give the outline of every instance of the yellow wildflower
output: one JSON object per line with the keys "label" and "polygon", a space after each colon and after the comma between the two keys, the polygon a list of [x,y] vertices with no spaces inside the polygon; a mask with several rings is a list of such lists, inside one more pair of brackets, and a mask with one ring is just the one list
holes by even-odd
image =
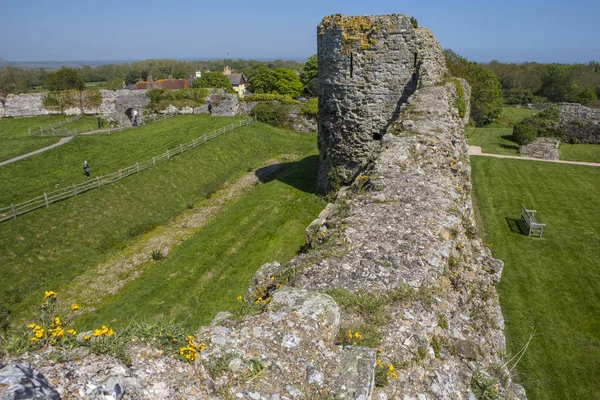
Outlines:
{"label": "yellow wildflower", "polygon": [[34,323],[32,323],[28,325],[27,328],[30,329],[34,329],[36,326],[36,324]]}
{"label": "yellow wildflower", "polygon": [[99,329],[95,329],[93,332],[93,336],[96,337],[100,336],[102,335],[102,331]]}
{"label": "yellow wildflower", "polygon": [[39,340],[38,339],[37,337],[33,337],[29,339],[31,342],[35,342]]}
{"label": "yellow wildflower", "polygon": [[35,330],[34,333],[35,337],[39,339],[43,337],[44,331],[44,329],[38,329],[40,330]]}
{"label": "yellow wildflower", "polygon": [[355,332],[354,335],[354,337],[360,340],[362,337],[360,333],[359,332]]}
{"label": "yellow wildflower", "polygon": [[90,335],[86,335],[82,338],[87,341],[88,340],[90,340],[91,336]]}
{"label": "yellow wildflower", "polygon": [[486,246],[489,248],[492,248],[492,244],[490,243],[489,242]]}
{"label": "yellow wildflower", "polygon": [[205,347],[205,346],[202,342],[199,347],[200,351],[204,351]]}
{"label": "yellow wildflower", "polygon": [[394,365],[390,363],[389,366],[389,372],[394,372],[395,370],[395,369]]}
{"label": "yellow wildflower", "polygon": [[271,281],[274,281],[275,279],[274,275],[273,277],[272,275],[270,278]]}
{"label": "yellow wildflower", "polygon": [[56,294],[55,292],[50,290],[51,291],[45,291],[44,298],[44,299],[51,298],[56,298]]}
{"label": "yellow wildflower", "polygon": [[71,308],[73,311],[81,309],[80,308],[80,306],[79,305],[74,303],[74,304],[71,305]]}
{"label": "yellow wildflower", "polygon": [[61,325],[61,321],[59,317],[55,317],[53,321],[53,324],[58,326]]}
{"label": "yellow wildflower", "polygon": [[240,294],[238,297],[237,295],[237,299],[240,303],[242,301],[242,297]]}
{"label": "yellow wildflower", "polygon": [[77,331],[76,333],[76,330],[72,329],[70,329],[66,331],[68,332],[68,333],[72,335],[76,335]]}

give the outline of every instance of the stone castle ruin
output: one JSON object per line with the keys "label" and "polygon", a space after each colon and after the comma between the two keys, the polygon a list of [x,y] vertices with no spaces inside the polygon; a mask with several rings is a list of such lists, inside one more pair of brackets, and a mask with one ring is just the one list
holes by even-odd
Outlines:
{"label": "stone castle ruin", "polygon": [[[323,190],[339,188],[337,196],[305,230],[309,249],[284,264],[276,262],[263,265],[254,276],[244,301],[262,304],[262,312],[235,318],[228,313],[219,313],[209,326],[200,327],[193,340],[206,346],[194,363],[183,363],[142,342],[133,343],[126,351],[132,362],[127,366],[112,356],[91,354],[88,349],[50,349],[8,360],[0,376],[24,377],[40,392],[51,392],[63,397],[101,399],[126,397],[132,399],[301,399],[305,398],[376,399],[460,399],[493,398],[526,399],[524,389],[512,382],[507,361],[503,320],[495,287],[501,276],[503,265],[477,237],[471,194],[470,167],[463,125],[470,115],[459,115],[457,101],[470,102],[469,86],[463,81],[444,82],[445,68],[440,46],[428,30],[413,28],[407,15],[348,17],[337,15],[326,17],[319,27],[319,149],[322,163],[318,182]],[[17,382],[3,390],[19,390]]]}
{"label": "stone castle ruin", "polygon": [[406,15],[393,15],[377,17],[347,17],[335,15],[325,18],[318,28],[319,92],[319,144],[321,164],[319,178],[321,189],[326,190],[328,179],[347,184],[357,177],[360,170],[373,160],[380,146],[380,141],[397,120],[401,106],[418,87],[440,81],[445,70],[442,50],[429,31],[423,28],[415,29]]}

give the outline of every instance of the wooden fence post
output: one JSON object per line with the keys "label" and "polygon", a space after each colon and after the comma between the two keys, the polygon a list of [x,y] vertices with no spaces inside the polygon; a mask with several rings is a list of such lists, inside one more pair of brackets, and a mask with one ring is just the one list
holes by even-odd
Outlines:
{"label": "wooden fence post", "polygon": [[119,179],[123,178],[122,177],[122,171],[120,168],[118,171]]}
{"label": "wooden fence post", "polygon": [[166,150],[167,159],[171,158],[170,157],[169,149]]}
{"label": "wooden fence post", "polygon": [[43,135],[43,130],[41,126],[40,127],[40,135]]}
{"label": "wooden fence post", "polygon": [[74,195],[77,196],[77,192],[75,184],[72,185],[74,191]]}
{"label": "wooden fence post", "polygon": [[31,136],[31,130],[29,127],[28,131],[30,136]]}
{"label": "wooden fence post", "polygon": [[194,138],[192,141],[192,142],[194,149],[196,147],[196,143]]}
{"label": "wooden fence post", "polygon": [[139,164],[140,163],[136,162],[136,167],[138,174],[140,171]]}
{"label": "wooden fence post", "polygon": [[46,205],[47,208],[49,205],[48,198],[46,193],[44,193],[44,197]]}
{"label": "wooden fence post", "polygon": [[13,219],[14,218],[16,219],[17,216],[14,204],[11,204],[12,211],[13,215]]}
{"label": "wooden fence post", "polygon": [[97,176],[96,180],[97,182],[97,186],[99,189],[100,185],[101,187],[100,176]]}
{"label": "wooden fence post", "polygon": [[183,146],[184,145],[180,144],[180,153],[183,153]]}
{"label": "wooden fence post", "polygon": [[152,157],[152,166],[155,166],[155,157]]}

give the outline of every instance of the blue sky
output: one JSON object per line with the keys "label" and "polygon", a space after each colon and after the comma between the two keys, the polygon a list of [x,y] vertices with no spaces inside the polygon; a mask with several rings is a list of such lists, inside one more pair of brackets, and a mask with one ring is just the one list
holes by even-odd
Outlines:
{"label": "blue sky", "polygon": [[337,13],[348,15],[371,15],[397,13],[415,16],[421,25],[431,29],[444,48],[450,48],[473,61],[523,62],[528,61],[572,63],[600,60],[600,0],[465,1],[457,0],[419,1],[360,0],[242,1],[210,1],[176,0],[169,1],[59,0],[55,1],[5,0],[1,9],[0,38],[0,55],[7,61],[129,60],[152,58],[197,59],[224,58],[249,58],[264,59],[287,58],[302,60],[316,52],[316,26],[324,16]]}

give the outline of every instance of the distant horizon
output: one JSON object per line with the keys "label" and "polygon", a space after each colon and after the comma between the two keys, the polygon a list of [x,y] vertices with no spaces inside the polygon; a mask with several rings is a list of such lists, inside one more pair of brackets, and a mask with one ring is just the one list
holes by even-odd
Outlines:
{"label": "distant horizon", "polygon": [[[73,65],[77,64],[81,66],[89,66],[93,67],[112,64],[124,64],[154,59],[155,60],[168,60],[194,62],[212,61],[221,60],[229,60],[233,61],[240,60],[253,60],[263,62],[282,60],[285,61],[294,61],[300,63],[305,62],[310,56],[305,57],[229,57],[223,58],[219,57],[205,58],[179,57],[175,58],[165,57],[153,57],[130,59],[84,59],[62,60],[6,60],[0,61],[0,67],[11,66],[26,69],[41,68],[39,67],[20,67],[14,64],[54,64],[53,67],[60,66],[61,63]],[[470,61],[485,64],[495,61],[505,64],[524,64],[528,63],[549,64],[581,64],[585,65],[595,61],[600,61],[600,58],[583,61],[574,61],[570,62],[541,60],[509,61],[497,58],[489,58],[484,61],[480,59],[474,59],[457,52],[461,56],[465,57]]]}
{"label": "distant horizon", "polygon": [[[506,63],[536,62],[540,63],[581,64],[600,59],[600,44],[597,40],[597,17],[600,13],[600,2],[587,0],[541,0],[490,2],[471,0],[452,2],[437,0],[399,4],[395,1],[359,2],[355,0],[305,0],[299,5],[272,0],[251,3],[239,0],[230,0],[226,3],[200,2],[177,0],[167,3],[156,0],[131,0],[125,3],[115,0],[104,0],[101,5],[73,0],[63,0],[57,3],[40,0],[21,0],[7,3],[3,8],[3,22],[0,26],[0,37],[11,39],[3,41],[0,54],[7,62],[30,62],[48,60],[55,62],[85,62],[156,59],[191,59],[195,61],[220,59],[305,60],[317,51],[317,27],[325,16],[341,13],[348,16],[365,15],[381,15],[397,13],[415,17],[419,25],[430,29],[441,45],[472,61],[484,63],[493,60]],[[195,54],[201,57],[188,57]]]}

